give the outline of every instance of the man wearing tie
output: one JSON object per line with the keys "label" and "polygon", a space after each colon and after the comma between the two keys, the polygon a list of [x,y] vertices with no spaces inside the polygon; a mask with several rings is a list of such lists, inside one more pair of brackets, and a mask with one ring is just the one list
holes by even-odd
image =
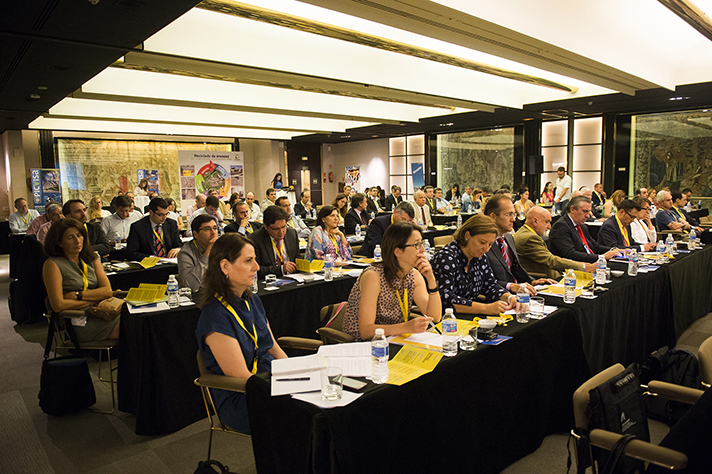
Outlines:
{"label": "man wearing tie", "polygon": [[387,196],[385,203],[385,207],[386,211],[390,211],[403,201],[403,197],[401,195],[401,188],[394,184],[391,188],[391,194]]}
{"label": "man wearing tie", "polygon": [[433,225],[430,214],[430,209],[427,203],[426,193],[421,190],[417,190],[414,195],[414,205],[415,217],[417,224],[426,227],[433,227]]}
{"label": "man wearing tie", "polygon": [[355,234],[355,230],[357,225],[361,227],[364,231],[369,223],[369,217],[366,213],[367,205],[366,195],[362,193],[355,193],[351,199],[351,208],[347,213],[344,219],[345,235],[351,235]]}
{"label": "man wearing tie", "polygon": [[436,213],[436,207],[434,191],[434,187],[429,185],[422,188],[425,192],[426,196],[426,202],[430,210],[430,214],[432,215]]}
{"label": "man wearing tie", "polygon": [[266,208],[263,215],[263,227],[249,236],[254,244],[256,259],[260,267],[257,277],[262,278],[268,274],[274,274],[280,277],[287,274],[297,273],[295,259],[300,257],[298,239],[296,231],[287,225],[287,214],[279,207],[274,205]]}
{"label": "man wearing tie", "polygon": [[128,260],[141,261],[144,257],[153,256],[175,258],[180,250],[182,244],[176,220],[166,219],[168,212],[168,203],[162,198],[158,197],[150,201],[148,215],[132,224],[127,241],[126,254]]}
{"label": "man wearing tie", "polygon": [[569,203],[568,210],[553,226],[550,233],[549,242],[551,252],[555,255],[577,261],[582,262],[595,263],[601,253],[607,260],[621,253],[617,248],[611,249],[600,244],[591,238],[585,223],[591,211],[592,203],[588,197],[581,195],[573,198]]}
{"label": "man wearing tie", "polygon": [[643,243],[638,242],[632,237],[631,224],[637,219],[641,209],[640,205],[629,199],[624,199],[618,206],[618,211],[604,222],[599,232],[597,239],[598,243],[608,247],[634,248],[641,251],[649,251],[654,249],[656,244],[647,242]]}

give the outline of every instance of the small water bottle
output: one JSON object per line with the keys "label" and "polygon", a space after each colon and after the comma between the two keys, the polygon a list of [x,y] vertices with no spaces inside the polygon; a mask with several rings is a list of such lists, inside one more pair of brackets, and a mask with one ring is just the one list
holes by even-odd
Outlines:
{"label": "small water bottle", "polygon": [[371,220],[375,219],[375,213],[373,212],[371,212],[370,215]]}
{"label": "small water bottle", "polygon": [[179,294],[179,285],[175,275],[170,275],[167,284],[168,304],[169,308],[176,308],[180,305]]}
{"label": "small water bottle", "polygon": [[694,250],[696,247],[697,242],[697,238],[696,233],[694,227],[692,227],[689,234],[688,241],[689,244],[688,247],[690,250]]}
{"label": "small water bottle", "polygon": [[629,254],[628,269],[628,276],[636,276],[638,273],[638,256],[636,250],[633,248]]}
{"label": "small water bottle", "polygon": [[452,204],[448,203],[448,204],[446,207],[446,215],[450,216],[451,215],[453,214],[453,208]]}
{"label": "small water bottle", "polygon": [[573,269],[568,269],[565,276],[565,281],[564,302],[570,304],[574,303],[576,298],[575,290],[576,288],[576,277]]}
{"label": "small water bottle", "polygon": [[595,284],[602,285],[606,283],[606,270],[607,264],[604,255],[599,255],[596,265],[596,271]]}
{"label": "small water bottle", "polygon": [[462,225],[462,218],[461,214],[458,214],[457,219],[457,228],[460,228]]}
{"label": "small water bottle", "polygon": [[253,294],[257,294],[258,292],[259,287],[258,286],[258,272],[255,272],[255,274],[252,289]]}
{"label": "small water bottle", "polygon": [[333,257],[330,255],[326,255],[324,261],[324,280],[327,281],[332,281],[333,279],[333,263],[334,265]]}
{"label": "small water bottle", "polygon": [[381,262],[382,260],[382,253],[381,248],[379,244],[378,243],[375,247],[374,252],[374,261],[377,262]]}
{"label": "small water bottle", "polygon": [[431,250],[430,244],[428,240],[424,238],[423,242],[423,246],[425,253],[427,259],[430,260],[431,256],[430,250]]}
{"label": "small water bottle", "polygon": [[389,349],[389,344],[384,334],[384,328],[377,328],[375,331],[375,335],[371,342],[372,371],[371,378],[372,382],[378,384],[382,384],[388,381],[389,375],[388,369]]}
{"label": "small water bottle", "polygon": [[442,321],[442,339],[443,355],[449,357],[457,355],[458,329],[458,325],[452,308],[446,308]]}
{"label": "small water bottle", "polygon": [[659,240],[656,246],[656,252],[661,254],[665,252],[666,249],[663,240]]}
{"label": "small water bottle", "polygon": [[360,239],[361,235],[361,226],[357,224],[355,228],[355,236]]}
{"label": "small water bottle", "polygon": [[674,249],[674,239],[672,235],[673,234],[668,234],[668,235],[665,242],[666,244],[666,253],[671,256],[673,255]]}
{"label": "small water bottle", "polygon": [[526,323],[529,321],[530,305],[529,307],[530,300],[530,296],[526,288],[526,284],[521,284],[517,292],[516,297],[517,302],[516,305],[516,319],[518,323]]}

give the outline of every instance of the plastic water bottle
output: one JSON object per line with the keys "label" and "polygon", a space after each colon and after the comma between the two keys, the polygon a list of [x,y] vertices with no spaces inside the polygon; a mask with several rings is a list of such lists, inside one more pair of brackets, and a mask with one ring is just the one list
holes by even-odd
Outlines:
{"label": "plastic water bottle", "polygon": [[254,278],[252,289],[253,294],[257,294],[258,292],[259,287],[258,286],[258,272],[256,272]]}
{"label": "plastic water bottle", "polygon": [[656,252],[659,253],[664,253],[666,249],[665,245],[662,239],[660,240],[659,240],[656,246]]}
{"label": "plastic water bottle", "polygon": [[457,321],[452,308],[447,308],[444,316],[442,320],[442,339],[443,355],[449,357],[457,355],[458,329]]}
{"label": "plastic water bottle", "polygon": [[674,247],[674,239],[672,235],[673,234],[668,234],[668,235],[665,242],[666,244],[666,253],[671,256],[673,255]]}
{"label": "plastic water bottle", "polygon": [[688,241],[689,244],[688,247],[690,250],[694,250],[697,246],[697,238],[696,233],[694,227],[692,227],[689,234]]}
{"label": "plastic water bottle", "polygon": [[333,279],[333,258],[330,254],[325,256],[324,265],[324,280],[327,281],[332,281]]}
{"label": "plastic water bottle", "polygon": [[375,247],[374,252],[374,261],[377,262],[381,262],[382,260],[382,253],[381,248],[379,244],[378,243]]}
{"label": "plastic water bottle", "polygon": [[388,369],[389,349],[389,344],[384,334],[384,328],[377,328],[375,331],[375,335],[371,342],[372,371],[371,378],[372,382],[378,384],[382,384],[388,381],[389,375]]}
{"label": "plastic water bottle", "polygon": [[576,298],[575,290],[576,286],[576,277],[573,269],[568,269],[565,276],[565,281],[564,302],[570,304],[574,303]]}
{"label": "plastic water bottle", "polygon": [[602,285],[606,283],[606,270],[607,264],[604,255],[599,255],[596,265],[596,271],[595,284]]}
{"label": "plastic water bottle", "polygon": [[371,220],[375,219],[375,213],[373,212],[371,212],[370,215]]}
{"label": "plastic water bottle", "polygon": [[167,284],[168,304],[169,308],[176,308],[180,305],[179,294],[179,285],[175,275],[170,275]]}
{"label": "plastic water bottle", "polygon": [[518,323],[526,323],[529,321],[530,307],[529,305],[530,301],[530,296],[525,284],[521,284],[517,292],[516,296],[517,300],[516,311],[516,319]]}
{"label": "plastic water bottle", "polygon": [[457,219],[457,228],[460,228],[462,225],[462,218],[461,214],[458,214]]}
{"label": "plastic water bottle", "polygon": [[429,241],[426,239],[423,240],[423,245],[425,252],[426,257],[429,261],[431,257],[431,252],[430,254],[431,249]]}
{"label": "plastic water bottle", "polygon": [[357,224],[355,228],[355,235],[359,240],[361,237],[361,226]]}
{"label": "plastic water bottle", "polygon": [[638,273],[638,256],[636,250],[633,248],[629,254],[628,269],[628,276],[636,276]]}
{"label": "plastic water bottle", "polygon": [[451,203],[448,203],[447,207],[446,205],[446,212],[445,214],[449,216],[453,214],[453,207]]}

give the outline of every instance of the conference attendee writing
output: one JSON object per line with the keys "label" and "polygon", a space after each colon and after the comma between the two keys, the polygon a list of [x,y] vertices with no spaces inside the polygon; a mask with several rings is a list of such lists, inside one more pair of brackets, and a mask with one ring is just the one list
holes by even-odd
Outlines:
{"label": "conference attendee writing", "polygon": [[249,216],[250,215],[247,203],[243,202],[236,202],[233,206],[232,211],[234,222],[228,225],[224,229],[224,233],[239,233],[244,236],[248,236],[261,228],[263,225],[256,221],[250,221]]}
{"label": "conference attendee writing", "polygon": [[[442,308],[438,285],[429,262],[424,251],[422,231],[417,225],[411,222],[397,222],[387,228],[382,240],[383,262],[375,263],[364,270],[352,288],[349,298],[342,329],[359,341],[372,339],[377,328],[383,328],[386,336],[408,333],[421,333],[428,329],[430,321],[438,322],[441,318]],[[415,317],[409,311],[414,302],[425,317]]]}
{"label": "conference attendee writing", "polygon": [[337,208],[328,205],[322,207],[317,215],[316,224],[309,238],[305,258],[311,261],[316,259],[320,260],[324,260],[327,255],[332,257],[337,265],[344,261],[348,261],[352,259],[352,250],[345,236],[338,228],[339,218]]}
{"label": "conference attendee writing", "polygon": [[621,253],[619,249],[601,245],[592,239],[585,223],[591,213],[592,203],[588,197],[580,195],[571,199],[567,212],[552,226],[549,239],[549,246],[552,253],[561,257],[577,261],[592,263],[596,262],[599,255],[603,255],[607,260]]}
{"label": "conference attendee writing", "polygon": [[393,211],[392,215],[387,215],[376,217],[368,227],[361,249],[358,252],[358,254],[369,258],[373,258],[374,249],[376,245],[380,245],[384,232],[391,224],[403,221],[414,222],[414,213],[413,206],[407,202],[401,202]]}
{"label": "conference attendee writing", "polygon": [[421,190],[415,192],[413,201],[415,214],[415,218],[418,225],[425,227],[433,227],[433,223],[431,219],[430,208],[427,204],[427,200],[425,192]]}
{"label": "conference attendee writing", "polygon": [[367,202],[366,195],[362,193],[355,193],[351,199],[351,208],[347,213],[344,219],[345,234],[350,235],[355,234],[355,230],[358,225],[364,232],[370,221],[370,218],[367,213]]}
{"label": "conference attendee writing", "polygon": [[14,202],[14,206],[17,210],[8,217],[10,229],[13,234],[25,233],[34,220],[39,217],[39,212],[33,209],[28,209],[28,205],[26,199],[22,198],[17,198]]}
{"label": "conference attendee writing", "polygon": [[[47,234],[44,245],[45,251],[49,257],[44,263],[42,275],[51,308],[57,312],[68,310],[81,310],[93,304],[113,296],[111,286],[101,264],[88,241],[85,225],[74,218],[64,218],[52,225]],[[88,315],[81,318],[70,318],[78,342],[111,339],[119,339],[119,317],[110,322],[94,316]]]}
{"label": "conference attendee writing", "polygon": [[495,242],[486,254],[494,274],[499,284],[512,293],[516,293],[521,286],[525,286],[530,295],[536,295],[536,291],[533,285],[549,283],[557,283],[546,279],[534,281],[520,263],[514,239],[511,233],[516,215],[511,199],[502,194],[497,194],[488,200],[483,212],[491,218],[497,228],[497,233]]}
{"label": "conference attendee writing", "polygon": [[530,274],[542,275],[548,278],[559,279],[564,271],[571,269],[590,272],[595,272],[596,267],[594,263],[579,262],[553,255],[549,250],[543,238],[547,230],[551,229],[551,215],[549,211],[541,207],[536,206],[529,211],[525,223],[514,235],[514,239],[520,264]]}
{"label": "conference attendee writing", "polygon": [[606,220],[599,231],[597,239],[598,243],[606,247],[631,248],[642,251],[650,251],[654,249],[656,244],[651,242],[647,243],[641,243],[636,241],[632,236],[631,225],[638,217],[642,207],[631,199],[625,199],[619,203],[617,212]]}
{"label": "conference attendee writing", "polygon": [[63,207],[62,214],[66,217],[70,217],[75,219],[82,223],[85,227],[88,235],[88,240],[94,251],[98,252],[101,257],[108,255],[112,248],[106,236],[99,223],[87,223],[87,216],[86,207],[82,201],[78,199],[66,201]]}
{"label": "conference attendee writing", "polygon": [[189,287],[194,295],[199,293],[203,279],[208,263],[209,256],[212,248],[219,235],[215,219],[210,216],[204,215],[196,217],[191,223],[193,234],[193,239],[185,243],[177,255],[178,273],[178,278],[182,287]]}
{"label": "conference attendee writing", "polygon": [[641,207],[641,211],[638,214],[638,218],[631,223],[631,235],[635,241],[643,243],[653,243],[657,242],[657,232],[655,227],[652,223],[651,216],[651,205],[648,199],[637,196],[632,200],[635,202]]}
{"label": "conference attendee writing", "polygon": [[[517,297],[505,290],[498,282],[485,255],[490,249],[497,235],[497,228],[491,218],[482,213],[471,217],[455,232],[453,241],[443,247],[433,258],[433,269],[436,279],[439,283],[443,306],[452,308],[458,313],[495,315],[515,307]],[[481,294],[485,297],[485,303],[476,301]]]}
{"label": "conference attendee writing", "polygon": [[[208,371],[215,374],[246,379],[256,374],[270,371],[272,360],[287,357],[274,338],[263,306],[259,297],[251,293],[256,271],[259,269],[253,244],[250,240],[236,233],[229,233],[218,238],[212,248],[204,278],[201,301],[202,308],[196,331],[199,350]],[[232,429],[250,435],[246,397],[244,393],[216,389],[212,391],[216,408],[221,421]]]}
{"label": "conference attendee writing", "polygon": [[296,231],[287,225],[288,216],[281,208],[275,205],[266,208],[263,215],[263,227],[248,236],[254,244],[257,261],[259,265],[259,277],[263,279],[266,274],[273,274],[280,276],[297,272],[295,260],[300,256],[298,239]]}
{"label": "conference attendee writing", "polygon": [[307,240],[311,231],[301,218],[292,212],[291,204],[289,200],[285,195],[277,199],[276,204],[277,206],[281,207],[287,216],[287,226],[293,229],[297,232],[298,238]]}
{"label": "conference attendee writing", "polygon": [[154,256],[168,258],[176,258],[182,245],[176,221],[167,218],[168,213],[166,201],[161,197],[150,200],[148,215],[131,225],[126,248],[127,259],[131,260],[140,261],[149,256]]}

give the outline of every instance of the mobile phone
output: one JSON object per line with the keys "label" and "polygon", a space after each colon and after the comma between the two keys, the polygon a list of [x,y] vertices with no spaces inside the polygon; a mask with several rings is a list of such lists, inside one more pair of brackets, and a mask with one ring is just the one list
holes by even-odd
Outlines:
{"label": "mobile phone", "polygon": [[357,390],[361,389],[367,385],[367,383],[347,377],[343,377],[343,385],[350,388]]}

